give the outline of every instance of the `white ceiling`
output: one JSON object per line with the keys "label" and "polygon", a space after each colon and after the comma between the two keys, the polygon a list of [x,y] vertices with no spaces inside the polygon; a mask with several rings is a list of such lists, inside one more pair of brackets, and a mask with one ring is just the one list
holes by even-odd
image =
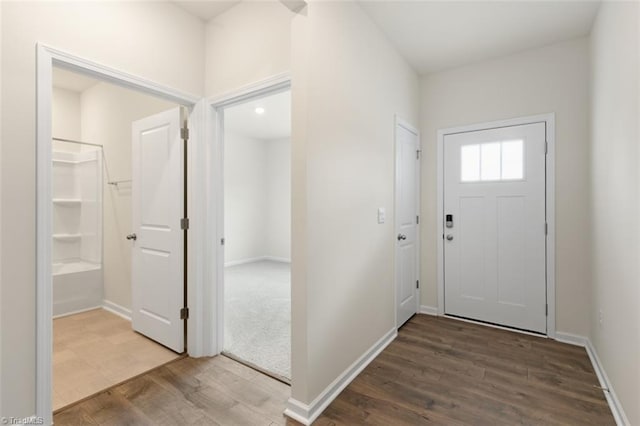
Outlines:
{"label": "white ceiling", "polygon": [[170,0],[170,2],[175,4],[182,8],[191,14],[205,21],[207,21],[221,14],[242,1],[240,0],[234,0],[230,1],[226,0],[204,0],[196,1],[174,0]]}
{"label": "white ceiling", "polygon": [[[291,133],[291,91],[285,91],[261,99],[248,101],[244,103],[226,108],[224,111],[224,120],[225,131],[230,131],[248,137],[267,140],[290,137]],[[260,115],[255,112],[256,107],[264,107],[264,113]]]}
{"label": "white ceiling", "polygon": [[[490,1],[478,0],[468,1],[444,0],[440,1],[424,0],[358,0],[361,6],[388,37],[417,72],[422,75],[503,56],[589,34],[599,6],[599,1],[566,0],[546,1]],[[235,6],[243,0],[203,0],[197,1],[169,0],[190,13],[206,21],[215,17]],[[54,75],[54,86],[81,92],[97,82],[91,78],[56,68]]]}
{"label": "white ceiling", "polygon": [[87,76],[63,69],[55,67],[53,67],[53,87],[69,90],[75,92],[81,93],[87,89],[99,83],[100,81]]}
{"label": "white ceiling", "polygon": [[419,74],[425,74],[511,54],[521,51],[551,44],[589,34],[599,6],[598,1],[387,1],[359,1],[363,8]]}

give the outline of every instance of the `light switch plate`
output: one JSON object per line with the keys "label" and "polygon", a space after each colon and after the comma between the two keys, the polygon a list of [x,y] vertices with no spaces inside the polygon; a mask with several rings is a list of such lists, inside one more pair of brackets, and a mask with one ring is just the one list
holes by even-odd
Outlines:
{"label": "light switch plate", "polygon": [[380,224],[384,224],[386,219],[386,213],[385,208],[378,208],[378,223]]}

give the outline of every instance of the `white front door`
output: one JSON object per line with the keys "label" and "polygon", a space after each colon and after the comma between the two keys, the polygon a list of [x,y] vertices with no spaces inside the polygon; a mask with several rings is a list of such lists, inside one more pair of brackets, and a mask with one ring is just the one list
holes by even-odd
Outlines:
{"label": "white front door", "polygon": [[133,242],[132,277],[132,321],[133,329],[179,353],[184,352],[184,322],[181,318],[181,309],[184,305],[184,232],[181,228],[181,220],[184,214],[184,151],[180,131],[181,112],[180,107],[133,122],[132,128],[133,153],[132,158],[132,196],[133,230],[135,237]]}
{"label": "white front door", "polygon": [[445,314],[452,315],[546,334],[546,302],[545,145],[545,123],[531,124],[446,135],[444,139],[444,252]]}
{"label": "white front door", "polygon": [[395,191],[395,230],[396,254],[395,258],[397,321],[398,328],[416,313],[419,299],[418,290],[419,232],[418,233],[420,163],[419,156],[419,139],[417,131],[406,125],[398,123],[396,127],[396,168]]}

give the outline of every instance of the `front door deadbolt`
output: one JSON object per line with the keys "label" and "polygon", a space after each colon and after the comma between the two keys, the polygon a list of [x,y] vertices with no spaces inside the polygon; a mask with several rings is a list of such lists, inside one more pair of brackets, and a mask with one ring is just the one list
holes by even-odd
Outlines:
{"label": "front door deadbolt", "polygon": [[447,228],[453,228],[453,215],[449,214],[447,214],[445,224]]}

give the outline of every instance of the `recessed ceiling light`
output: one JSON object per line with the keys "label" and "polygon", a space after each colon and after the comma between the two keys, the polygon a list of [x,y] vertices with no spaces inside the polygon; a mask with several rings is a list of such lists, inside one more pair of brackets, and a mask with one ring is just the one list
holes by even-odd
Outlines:
{"label": "recessed ceiling light", "polygon": [[263,107],[256,107],[255,109],[255,113],[259,115],[260,115],[264,114],[265,110]]}

